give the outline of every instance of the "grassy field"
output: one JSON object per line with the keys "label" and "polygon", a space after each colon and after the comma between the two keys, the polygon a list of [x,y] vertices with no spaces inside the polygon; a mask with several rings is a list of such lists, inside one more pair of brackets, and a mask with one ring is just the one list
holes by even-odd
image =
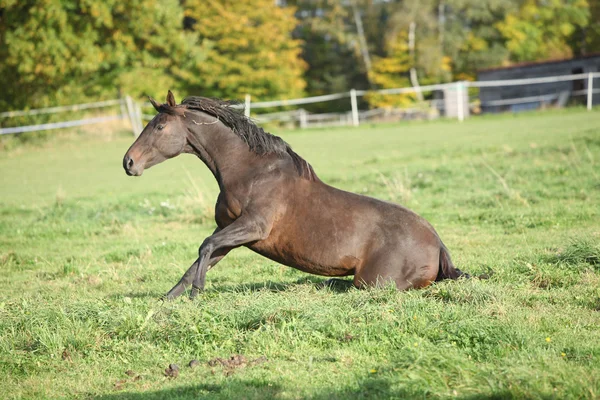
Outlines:
{"label": "grassy field", "polygon": [[[195,259],[200,242],[213,230],[212,210],[218,187],[202,163],[187,155],[147,170],[141,178],[126,177],[120,160],[133,139],[127,135],[76,135],[38,145],[22,146],[0,153],[0,398],[192,399],[201,397],[226,399],[443,398],[600,398],[600,112],[573,110],[472,119],[462,124],[452,121],[416,122],[408,124],[281,133],[328,184],[401,203],[421,214],[435,226],[460,269],[476,274],[492,269],[495,274],[488,280],[445,281],[420,291],[320,289],[322,279],[279,265],[242,248],[232,252],[207,277],[207,290],[191,303],[185,296],[173,302],[158,301]],[[180,366],[178,377],[164,376],[171,362]],[[194,358],[200,362],[194,369],[186,365]]]}

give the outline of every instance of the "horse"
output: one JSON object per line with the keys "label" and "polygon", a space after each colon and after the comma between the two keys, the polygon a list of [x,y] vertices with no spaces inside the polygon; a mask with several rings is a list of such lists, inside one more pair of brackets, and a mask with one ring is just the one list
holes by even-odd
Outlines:
{"label": "horse", "polygon": [[330,277],[355,276],[350,284],[358,288],[393,284],[399,290],[422,288],[442,279],[456,279],[466,274],[455,267],[445,246],[431,224],[414,212],[400,205],[341,190],[320,180],[310,164],[300,156],[281,138],[266,132],[245,115],[235,102],[201,97],[188,97],[178,104],[170,90],[163,105],[149,98],[158,113],[147,125],[125,154],[122,164],[128,176],[141,176],[144,170],[183,153],[196,155],[213,174],[220,189],[215,208],[216,230],[201,243],[197,258],[174,287],[164,296],[171,300],[182,294],[191,285],[190,299],[194,299],[205,287],[206,273],[235,248],[244,246],[269,259],[311,274]]}

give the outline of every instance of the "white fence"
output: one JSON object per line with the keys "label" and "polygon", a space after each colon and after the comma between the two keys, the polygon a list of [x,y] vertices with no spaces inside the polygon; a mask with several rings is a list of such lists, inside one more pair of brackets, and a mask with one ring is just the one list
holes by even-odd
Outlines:
{"label": "white fence", "polygon": [[[296,106],[345,99],[349,99],[348,108],[341,113],[312,114],[301,108],[264,114],[253,114],[253,118],[260,122],[271,122],[276,121],[304,128],[313,126],[348,125],[358,126],[362,121],[393,116],[402,119],[410,118],[415,115],[426,113],[434,115],[431,110],[443,111],[446,116],[454,117],[461,121],[469,116],[469,108],[475,104],[469,103],[468,88],[483,88],[528,85],[539,85],[569,81],[585,81],[587,86],[582,90],[572,90],[534,96],[525,96],[480,102],[480,106],[491,107],[524,104],[542,104],[559,101],[566,92],[567,98],[571,96],[586,96],[585,102],[589,111],[593,106],[594,94],[600,93],[600,89],[594,89],[594,79],[600,78],[600,71],[580,74],[534,78],[487,81],[465,81],[423,86],[375,90],[369,91],[352,89],[347,92],[293,99],[256,102],[252,102],[250,95],[246,95],[244,106],[246,115],[251,117],[251,111],[259,109]],[[59,113],[71,111],[92,110],[120,106],[120,112],[83,119],[13,127],[0,128],[0,134],[7,134],[38,131],[101,123],[119,119],[129,121],[134,136],[143,130],[143,120],[151,119],[154,115],[142,114],[141,110],[142,104],[134,102],[129,96],[122,99],[30,110],[0,112],[0,119],[6,118]],[[413,94],[418,92],[425,93],[443,93],[443,97],[427,101],[424,107],[409,109],[375,109],[363,111],[358,110],[358,98],[371,94],[389,95],[402,94]]]}
{"label": "white fence", "polygon": [[51,114],[80,111],[85,110],[94,110],[112,107],[120,106],[120,112],[94,117],[76,120],[70,120],[57,122],[11,127],[0,128],[0,135],[57,129],[96,124],[117,120],[128,120],[131,126],[134,136],[140,133],[143,128],[141,109],[139,104],[134,102],[129,96],[122,99],[110,100],[97,102],[37,109],[1,112],[0,118],[5,118]]}

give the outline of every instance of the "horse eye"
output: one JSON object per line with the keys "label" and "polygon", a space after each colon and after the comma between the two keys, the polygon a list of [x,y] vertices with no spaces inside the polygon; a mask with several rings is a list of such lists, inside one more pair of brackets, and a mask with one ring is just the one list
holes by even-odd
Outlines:
{"label": "horse eye", "polygon": [[163,130],[164,129],[164,125],[161,124],[157,126],[158,131],[159,130]]}

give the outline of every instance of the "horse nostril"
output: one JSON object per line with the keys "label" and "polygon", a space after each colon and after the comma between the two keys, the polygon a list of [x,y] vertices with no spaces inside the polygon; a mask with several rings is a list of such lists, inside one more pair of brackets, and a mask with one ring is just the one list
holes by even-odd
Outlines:
{"label": "horse nostril", "polygon": [[127,168],[130,169],[132,168],[130,167],[132,167],[134,163],[133,159],[129,158],[128,162],[127,163]]}

